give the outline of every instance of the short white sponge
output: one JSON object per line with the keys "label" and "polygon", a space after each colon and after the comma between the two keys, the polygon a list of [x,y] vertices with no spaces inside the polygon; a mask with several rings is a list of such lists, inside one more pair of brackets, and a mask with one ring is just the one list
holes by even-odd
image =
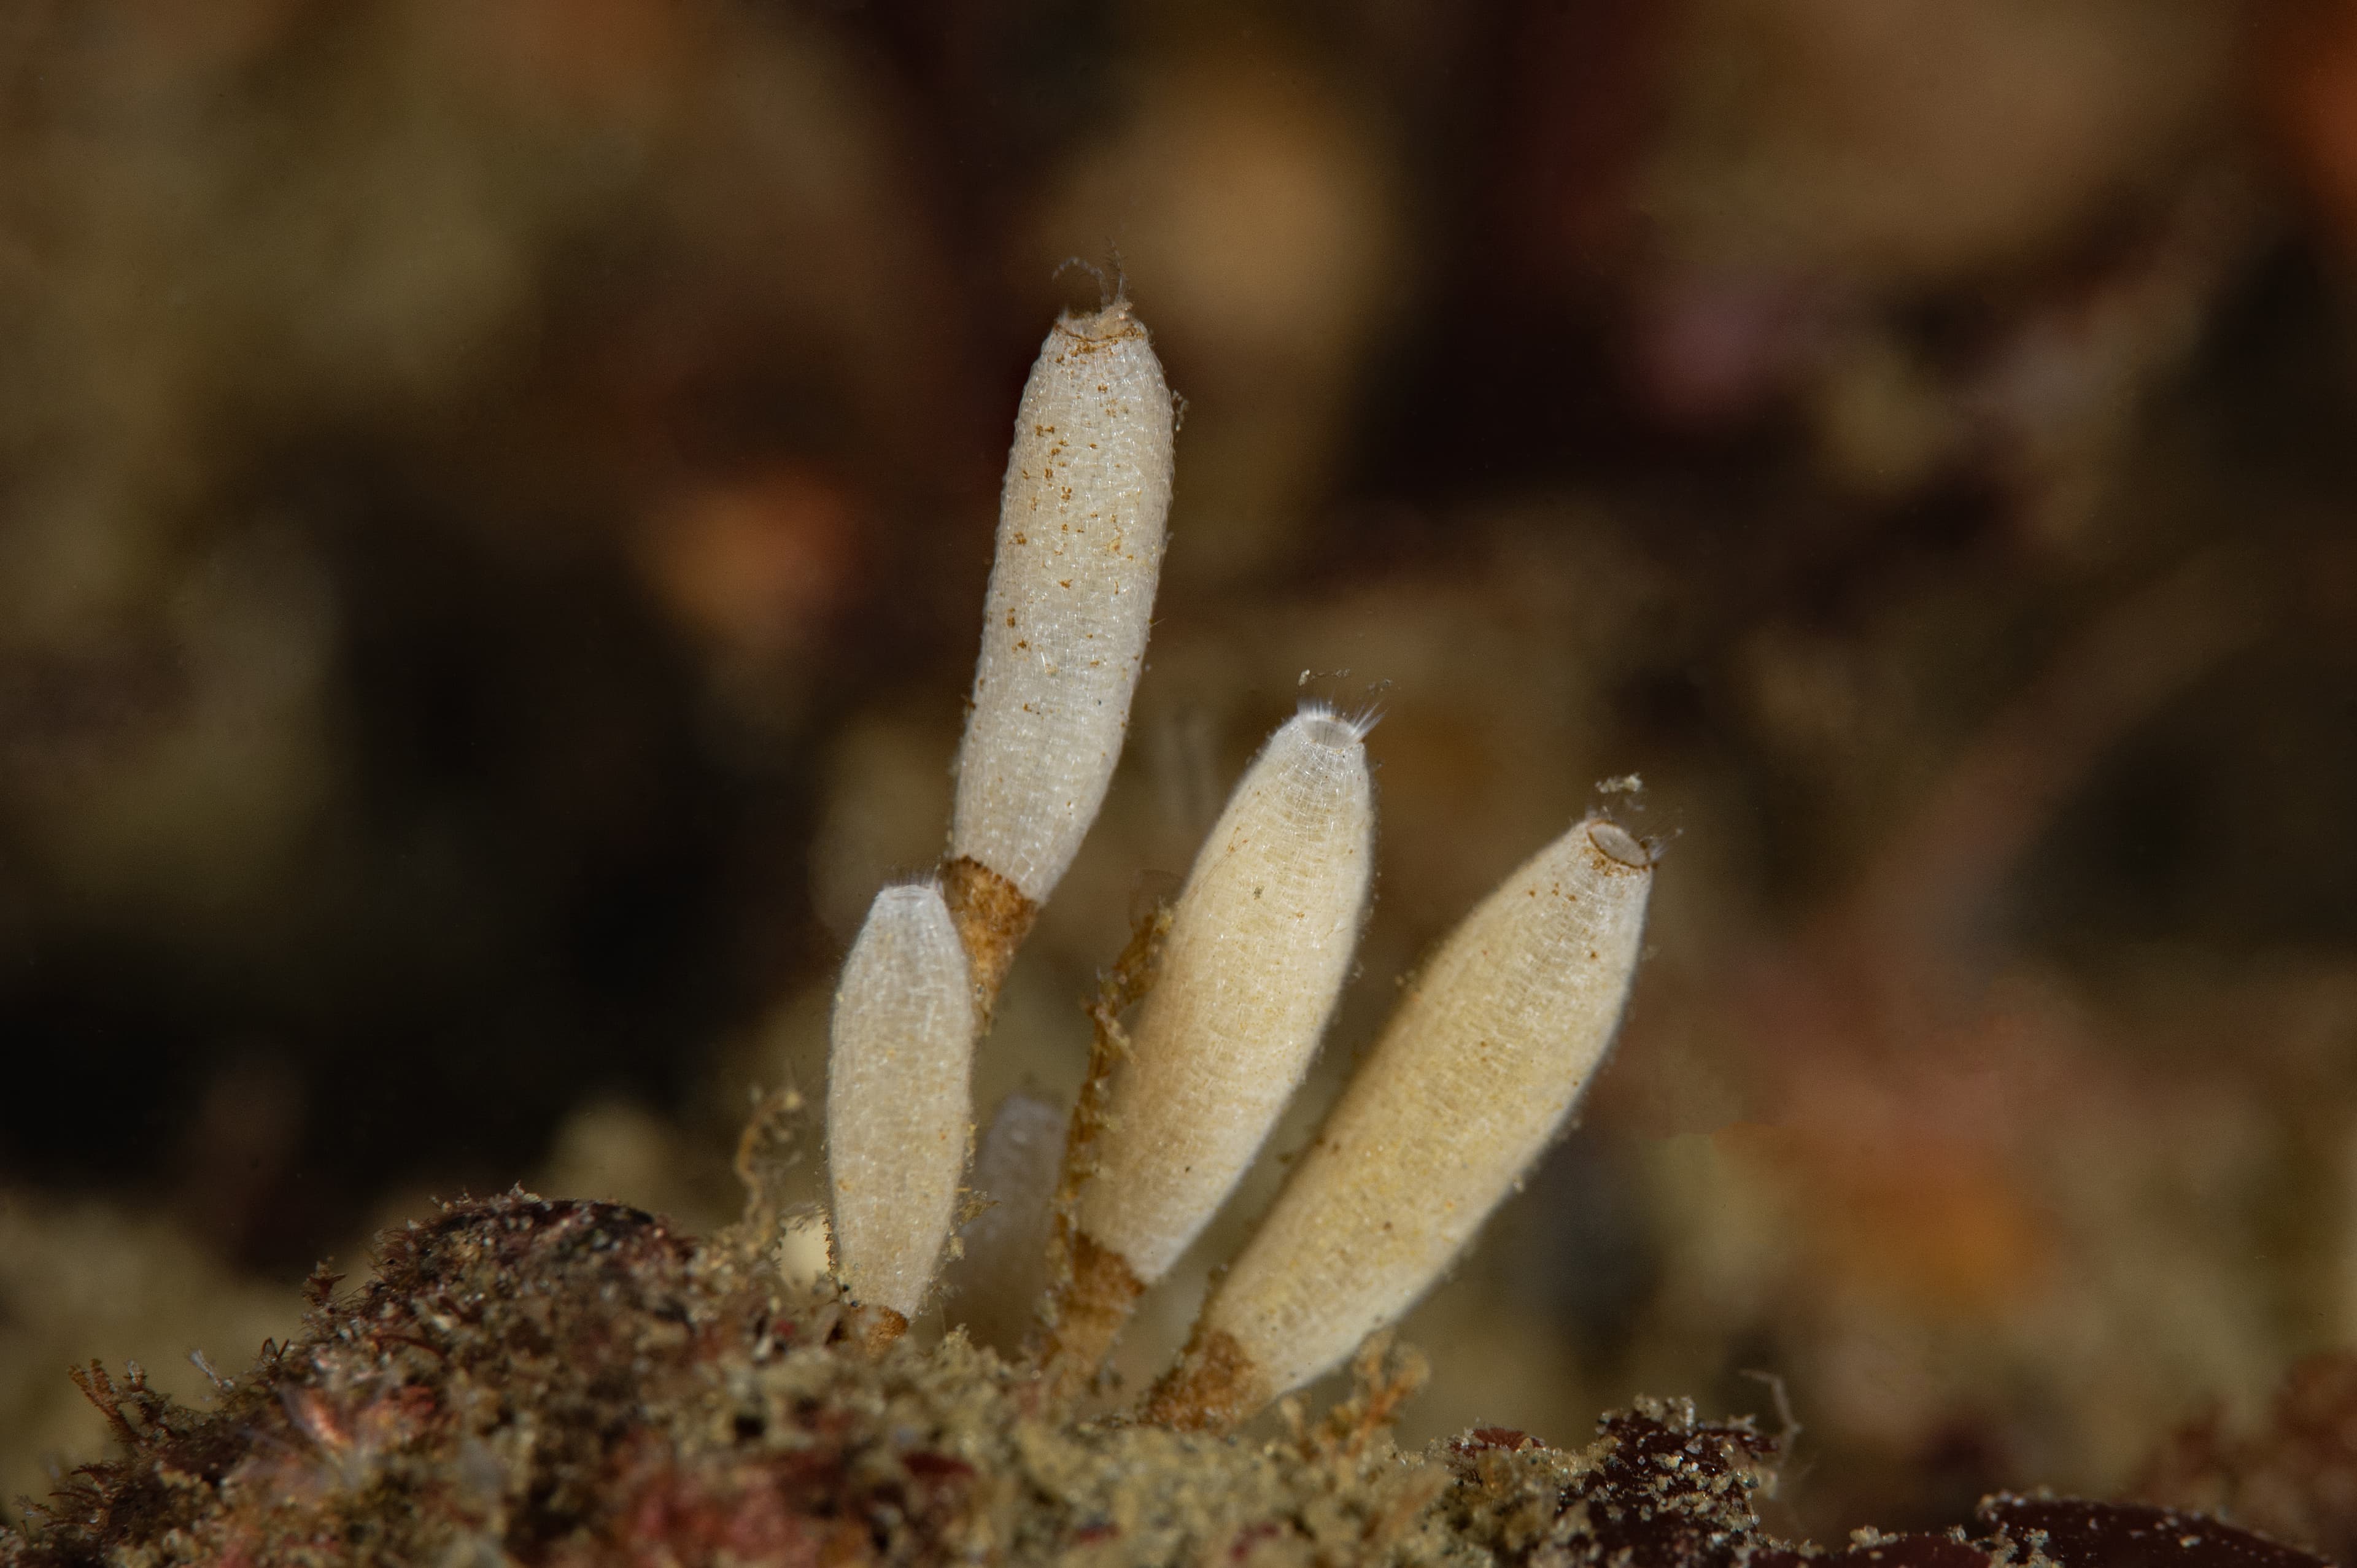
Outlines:
{"label": "short white sponge", "polygon": [[950,856],[969,858],[1005,877],[1028,899],[1041,903],[1069,865],[1099,808],[1121,748],[1146,647],[1172,490],[1174,424],[1172,399],[1146,330],[1123,298],[1097,313],[1060,318],[1046,338],[1022,395],[1008,463],[972,703],[959,759]]}
{"label": "short white sponge", "polygon": [[827,1139],[836,1273],[854,1300],[912,1316],[929,1287],[953,1219],[970,1131],[970,1069],[977,1027],[966,956],[939,888],[928,884],[887,886],[877,894],[844,966],[834,1004],[828,1079]]}

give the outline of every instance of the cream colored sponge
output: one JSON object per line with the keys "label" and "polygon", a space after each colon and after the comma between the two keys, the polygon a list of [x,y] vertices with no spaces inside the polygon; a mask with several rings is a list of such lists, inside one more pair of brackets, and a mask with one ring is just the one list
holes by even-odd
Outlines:
{"label": "cream colored sponge", "polygon": [[1241,781],[1199,855],[1175,908],[1161,967],[1113,1090],[1094,1177],[1082,1191],[1079,1225],[1092,1240],[1119,1253],[1143,1285],[1159,1279],[1205,1225],[1251,1163],[1312,1060],[1351,961],[1370,885],[1373,825],[1372,788],[1360,725],[1312,707],[1276,730]]}
{"label": "cream colored sponge", "polygon": [[877,896],[845,963],[834,1001],[828,1073],[827,1151],[837,1276],[854,1300],[909,1317],[922,1302],[952,1221],[970,1131],[970,1068],[977,1027],[965,953],[938,887],[930,884],[886,886]]}
{"label": "cream colored sponge", "polygon": [[1060,318],[1046,338],[1022,395],[1007,468],[972,703],[960,756],[949,857],[968,857],[1005,878],[1033,904],[1042,902],[1067,868],[1097,812],[1122,746],[1132,696],[1142,667],[1172,490],[1174,406],[1157,356],[1125,298],[1100,312]]}
{"label": "cream colored sponge", "polygon": [[1173,1420],[1220,1424],[1339,1364],[1369,1333],[1395,1320],[1433,1283],[1559,1130],[1612,1039],[1636,966],[1652,865],[1649,853],[1618,825],[1590,817],[1523,865],[1469,915],[1427,964],[1255,1235],[1204,1307],[1186,1361],[1155,1398]]}

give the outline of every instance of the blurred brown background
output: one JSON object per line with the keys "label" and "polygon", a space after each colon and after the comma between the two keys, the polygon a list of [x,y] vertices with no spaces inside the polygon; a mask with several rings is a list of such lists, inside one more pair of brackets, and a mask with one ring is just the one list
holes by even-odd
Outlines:
{"label": "blurred brown background", "polygon": [[[2298,1359],[2357,1339],[2357,11],[2347,0],[1726,0],[1112,6],[1061,0],[833,7],[746,0],[11,0],[0,5],[0,1491],[13,1499],[100,1443],[63,1366],[134,1356],[191,1393],[296,1323],[295,1282],[441,1195],[524,1182],[723,1223],[737,1202],[726,1163],[752,1085],[819,1084],[830,971],[876,884],[938,852],[1013,399],[1049,318],[1096,287],[1057,263],[1117,254],[1188,411],[1157,640],[1108,811],[1018,968],[977,1091],[1070,1093],[1085,1040],[1075,1000],[1178,872],[1257,739],[1303,695],[1380,705],[1381,879],[1361,978],[1284,1147],[1295,1146],[1417,953],[1498,876],[1627,773],[1626,821],[1672,840],[1631,1024],[1584,1121],[1408,1331],[1437,1364],[1405,1436],[1489,1421],[1567,1442],[1638,1391],[1772,1414],[1771,1371],[1805,1428],[1781,1504],[1803,1530],[1949,1523],[1997,1485],[2152,1490],[2163,1438],[2206,1413],[2250,1428]],[[1148,1374],[1279,1172],[1272,1162],[1132,1337],[1128,1375]]]}

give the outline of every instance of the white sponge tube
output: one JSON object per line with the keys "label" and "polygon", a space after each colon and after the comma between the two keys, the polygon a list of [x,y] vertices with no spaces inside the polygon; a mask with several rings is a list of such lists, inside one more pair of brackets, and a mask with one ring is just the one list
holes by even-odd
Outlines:
{"label": "white sponge tube", "polygon": [[923,884],[888,886],[878,893],[844,967],[833,1007],[826,1139],[837,1275],[855,1303],[890,1311],[905,1323],[924,1299],[952,1225],[970,1134],[970,1067],[977,1027],[966,956],[939,888]]}
{"label": "white sponge tube", "polygon": [[1184,1359],[1150,1397],[1147,1416],[1182,1426],[1224,1426],[1339,1363],[1370,1333],[1395,1320],[1432,1284],[1556,1133],[1612,1041],[1636,966],[1652,871],[1651,855],[1620,827],[1592,817],[1540,853],[1471,912],[1429,961],[1251,1241],[1205,1305]]}
{"label": "white sponge tube", "polygon": [[1197,859],[1175,908],[1157,983],[1146,1001],[1109,1101],[1109,1122],[1096,1147],[1097,1170],[1080,1198],[1079,1226],[1094,1242],[1119,1254],[1144,1285],[1164,1275],[1239,1182],[1307,1072],[1349,972],[1367,898],[1372,860],[1373,795],[1360,726],[1322,709],[1308,709],[1275,732],[1240,782]]}
{"label": "white sponge tube", "polygon": [[1002,877],[1034,906],[1043,900],[1068,867],[1099,808],[1121,748],[1145,650],[1172,489],[1174,406],[1157,356],[1125,298],[1100,311],[1060,319],[1046,338],[1021,398],[1006,476],[971,708],[960,755],[949,858],[967,858]]}

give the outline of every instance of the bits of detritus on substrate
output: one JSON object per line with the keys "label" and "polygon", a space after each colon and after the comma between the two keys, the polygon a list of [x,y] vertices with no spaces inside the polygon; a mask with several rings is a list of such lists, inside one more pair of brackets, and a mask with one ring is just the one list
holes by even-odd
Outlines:
{"label": "bits of detritus on substrate", "polygon": [[1690,1407],[1651,1401],[1605,1417],[1586,1449],[1558,1449],[1521,1432],[1482,1427],[1415,1453],[1396,1450],[1385,1427],[1417,1376],[1412,1359],[1361,1355],[1353,1395],[1274,1444],[1182,1443],[1137,1424],[1041,1422],[1017,1373],[953,1337],[924,1357],[898,1352],[880,1366],[829,1348],[856,1333],[833,1288],[783,1286],[730,1239],[697,1244],[650,1215],[608,1204],[544,1200],[521,1192],[463,1203],[381,1238],[373,1279],[347,1293],[322,1292],[303,1327],[192,1409],[151,1388],[136,1369],[86,1369],[81,1379],[122,1443],[0,1534],[0,1564],[40,1568],[107,1563],[703,1563],[726,1556],[856,1562],[1089,1561],[1109,1564],[1260,1561],[1638,1563],[1676,1568],[1754,1561],[1855,1568],[2007,1568],[2037,1539],[2063,1568],[2166,1554],[2173,1568],[2325,1568],[2325,1560],[2188,1511],[2045,1497],[1989,1498],[1965,1532],[1862,1536],[1845,1550],[1815,1553],[1770,1535],[1753,1507],[1778,1445],[1747,1423],[1697,1422]]}

